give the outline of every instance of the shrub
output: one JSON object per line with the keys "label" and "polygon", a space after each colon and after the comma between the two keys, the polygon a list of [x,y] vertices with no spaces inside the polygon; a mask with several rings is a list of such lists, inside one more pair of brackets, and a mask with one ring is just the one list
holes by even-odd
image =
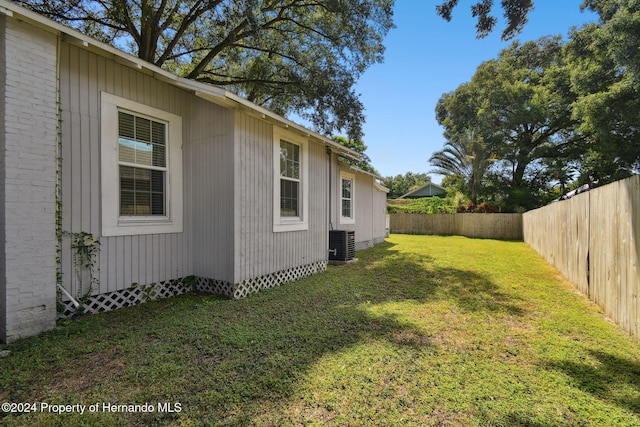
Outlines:
{"label": "shrub", "polygon": [[477,206],[471,202],[469,202],[465,205],[458,206],[457,211],[459,213],[496,213],[498,210],[496,206],[490,204],[485,202],[481,203]]}
{"label": "shrub", "polygon": [[411,199],[389,200],[387,209],[388,213],[413,213],[428,214],[451,213],[455,213],[455,208],[448,199],[437,197],[427,197],[429,198]]}
{"label": "shrub", "polygon": [[483,202],[477,206],[477,212],[482,213],[493,213],[497,212],[497,208],[493,205],[491,205],[485,202]]}

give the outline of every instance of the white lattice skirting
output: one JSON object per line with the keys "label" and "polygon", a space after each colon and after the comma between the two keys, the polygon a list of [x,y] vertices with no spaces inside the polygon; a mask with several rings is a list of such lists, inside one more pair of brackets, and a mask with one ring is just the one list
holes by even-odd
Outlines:
{"label": "white lattice skirting", "polygon": [[293,281],[320,272],[325,271],[327,267],[327,261],[319,261],[311,264],[300,266],[245,280],[236,284],[210,279],[200,278],[196,281],[195,290],[203,292],[207,292],[226,296],[235,299],[240,299],[263,289],[272,288],[285,283]]}
{"label": "white lattice skirting", "polygon": [[[235,299],[241,299],[252,293],[265,289],[270,288],[308,276],[326,270],[328,261],[319,261],[305,266],[299,266],[254,278],[248,279],[235,284],[219,280],[191,276],[188,281],[184,278],[166,281],[147,285],[133,287],[122,290],[92,296],[87,299],[82,308],[83,313],[94,314],[113,310],[162,298],[172,297],[193,291],[205,292],[229,297]],[[71,317],[79,311],[71,301],[63,301],[58,317],[63,319]]]}
{"label": "white lattice skirting", "polygon": [[59,318],[68,318],[79,312],[91,314],[95,314],[122,308],[158,299],[177,296],[192,291],[192,284],[184,282],[184,279],[177,279],[146,285],[133,287],[117,291],[100,294],[89,297],[82,306],[82,310],[75,308],[74,304],[70,301],[62,301],[63,306],[58,315]]}
{"label": "white lattice skirting", "polygon": [[294,268],[283,270],[256,278],[248,279],[234,285],[232,295],[226,295],[236,299],[243,298],[252,293],[265,289],[274,287],[284,283],[290,282],[320,272],[325,271],[327,267],[327,260],[306,265],[294,267]]}
{"label": "white lattice skirting", "polygon": [[371,240],[360,241],[355,243],[355,250],[358,251],[366,249],[371,248],[380,243],[384,242],[384,238],[382,237],[380,238],[375,238]]}

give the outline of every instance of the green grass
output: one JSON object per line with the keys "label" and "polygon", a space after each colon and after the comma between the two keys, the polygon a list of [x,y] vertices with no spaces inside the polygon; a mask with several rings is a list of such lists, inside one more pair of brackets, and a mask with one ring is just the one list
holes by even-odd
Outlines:
{"label": "green grass", "polygon": [[575,292],[553,269],[523,243],[448,237],[394,235],[385,243],[358,253],[359,261],[234,302],[206,295],[189,295],[68,322],[57,330],[7,346],[11,356],[0,359],[0,402],[46,402],[50,404],[137,404],[167,402],[180,402],[181,412],[53,414],[0,415],[0,422],[10,426],[137,425],[245,425],[278,426],[286,425],[417,426],[439,425],[486,426],[640,426],[640,344],[604,318],[600,310]]}

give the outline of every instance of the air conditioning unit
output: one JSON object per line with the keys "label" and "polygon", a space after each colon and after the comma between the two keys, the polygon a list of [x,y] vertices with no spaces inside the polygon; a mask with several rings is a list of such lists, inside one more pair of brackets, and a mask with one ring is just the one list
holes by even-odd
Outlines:
{"label": "air conditioning unit", "polygon": [[329,230],[329,260],[344,261],[354,260],[355,255],[355,232],[348,230]]}

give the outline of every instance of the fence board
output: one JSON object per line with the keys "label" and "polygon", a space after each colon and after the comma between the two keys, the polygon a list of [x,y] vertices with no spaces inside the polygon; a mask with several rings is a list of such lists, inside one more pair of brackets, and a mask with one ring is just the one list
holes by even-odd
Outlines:
{"label": "fence board", "polygon": [[411,214],[397,213],[390,215],[390,232],[401,234],[446,235],[459,235],[468,237],[513,240],[522,240],[522,214]]}
{"label": "fence board", "polygon": [[523,235],[525,241],[572,282],[580,292],[586,295],[603,309],[606,314],[632,335],[640,338],[640,310],[638,296],[640,289],[640,176],[633,177],[595,189],[566,201],[557,203],[523,214]]}

